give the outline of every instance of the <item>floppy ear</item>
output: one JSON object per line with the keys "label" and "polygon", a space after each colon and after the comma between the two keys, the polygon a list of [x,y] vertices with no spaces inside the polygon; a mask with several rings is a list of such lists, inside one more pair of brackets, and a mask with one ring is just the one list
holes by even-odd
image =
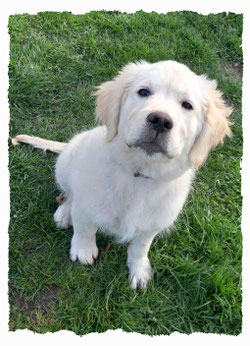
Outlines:
{"label": "floppy ear", "polygon": [[212,148],[217,146],[219,143],[223,143],[223,140],[226,135],[231,136],[231,132],[230,127],[232,124],[228,119],[233,110],[230,106],[226,106],[225,102],[222,97],[222,93],[216,89],[216,85],[217,85],[215,81],[206,81],[210,84],[210,88],[208,96],[208,104],[207,111],[205,117],[205,122],[202,130],[200,134],[196,140],[189,154],[189,159],[192,164],[197,168],[205,161],[209,152]]}
{"label": "floppy ear", "polygon": [[94,95],[97,96],[96,107],[96,119],[102,121],[106,125],[107,129],[107,140],[110,141],[116,136],[118,127],[121,104],[124,98],[129,85],[136,69],[137,65],[132,62],[124,67],[120,73],[111,81],[106,82],[100,85]]}

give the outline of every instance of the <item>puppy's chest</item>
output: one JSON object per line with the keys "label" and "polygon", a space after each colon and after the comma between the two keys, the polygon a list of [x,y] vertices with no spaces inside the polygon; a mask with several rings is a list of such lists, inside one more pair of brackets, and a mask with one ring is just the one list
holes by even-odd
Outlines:
{"label": "puppy's chest", "polygon": [[174,222],[184,203],[187,193],[179,188],[175,183],[165,184],[161,184],[143,177],[137,177],[129,184],[120,185],[119,195],[120,195],[121,204],[116,206],[117,215],[116,220],[123,229],[123,225],[128,225],[135,229],[147,230],[152,228],[157,229],[161,229],[169,226]]}

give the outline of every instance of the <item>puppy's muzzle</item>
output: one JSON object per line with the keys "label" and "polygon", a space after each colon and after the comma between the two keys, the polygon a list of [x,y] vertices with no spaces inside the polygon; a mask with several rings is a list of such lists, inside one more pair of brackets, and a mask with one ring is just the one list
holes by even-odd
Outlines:
{"label": "puppy's muzzle", "polygon": [[173,128],[174,124],[172,118],[166,113],[160,111],[156,111],[150,113],[146,118],[146,125],[140,136],[133,146],[141,148],[146,154],[150,156],[157,153],[161,153],[168,156],[167,149],[168,137],[169,131]]}
{"label": "puppy's muzzle", "polygon": [[173,127],[173,121],[171,117],[166,113],[160,112],[152,112],[147,116],[146,121],[147,125],[158,133],[162,133],[170,131]]}

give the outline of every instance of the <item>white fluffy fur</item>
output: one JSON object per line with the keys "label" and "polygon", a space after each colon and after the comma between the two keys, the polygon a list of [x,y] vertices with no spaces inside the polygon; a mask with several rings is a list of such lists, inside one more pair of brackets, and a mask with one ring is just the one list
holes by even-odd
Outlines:
{"label": "white fluffy fur", "polygon": [[[197,76],[185,66],[173,61],[163,61],[152,64],[142,62],[129,64],[112,80],[101,85],[96,93],[97,97],[96,115],[105,125],[76,135],[65,147],[59,156],[56,165],[56,180],[67,197],[66,201],[57,208],[54,218],[60,228],[67,228],[73,224],[74,232],[71,244],[70,256],[73,261],[78,260],[84,264],[92,264],[98,253],[95,238],[97,229],[113,234],[120,241],[129,242],[127,263],[129,270],[129,279],[132,288],[145,288],[150,277],[151,268],[147,255],[152,241],[155,236],[173,224],[185,203],[195,171],[205,160],[211,148],[221,142],[226,134],[230,135],[228,118],[233,110],[225,105],[220,93],[216,88],[216,81],[210,81],[204,76]],[[158,153],[150,155],[134,145],[145,130],[146,117],[152,112],[162,112],[171,116],[174,125],[165,144],[167,154]],[[137,92],[142,88],[149,88],[152,94],[147,97],[140,97]],[[189,101],[193,107],[192,111],[182,107],[182,101]],[[133,176],[137,172],[141,174],[137,177]]]}

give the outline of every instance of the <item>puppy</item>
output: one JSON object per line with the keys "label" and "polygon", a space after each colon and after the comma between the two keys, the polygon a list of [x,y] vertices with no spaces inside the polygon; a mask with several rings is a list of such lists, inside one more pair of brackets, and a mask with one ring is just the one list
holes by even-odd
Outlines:
{"label": "puppy", "polygon": [[74,231],[71,243],[70,256],[72,261],[78,260],[85,265],[91,265],[98,256],[98,249],[96,245],[96,234],[97,230],[106,232],[113,235],[121,242],[129,242],[127,261],[129,272],[129,280],[132,288],[145,288],[152,272],[147,253],[155,236],[172,225],[182,209],[189,192],[191,183],[197,169],[205,160],[211,148],[222,142],[225,135],[231,135],[229,117],[233,109],[225,105],[221,92],[216,89],[216,81],[210,81],[204,76],[198,76],[184,65],[174,61],[162,61],[151,64],[143,61],[126,65],[113,80],[103,83],[97,90],[96,118],[102,121],[104,125],[76,135],[68,144],[50,141],[24,135],[20,135],[13,139],[13,145],[22,142],[29,143],[35,147],[60,153],[56,165],[55,174],[57,182],[67,199],[59,206],[54,215],[54,219],[58,227],[65,228],[72,226]]}

